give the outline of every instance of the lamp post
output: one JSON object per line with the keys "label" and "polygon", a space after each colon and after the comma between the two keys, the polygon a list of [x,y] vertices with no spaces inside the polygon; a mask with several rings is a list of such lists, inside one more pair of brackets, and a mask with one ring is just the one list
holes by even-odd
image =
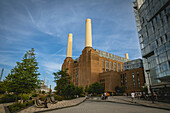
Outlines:
{"label": "lamp post", "polygon": [[154,103],[154,99],[153,92],[151,87],[150,78],[150,70],[146,70],[148,77],[149,84],[149,88],[151,92],[151,99],[152,103]]}

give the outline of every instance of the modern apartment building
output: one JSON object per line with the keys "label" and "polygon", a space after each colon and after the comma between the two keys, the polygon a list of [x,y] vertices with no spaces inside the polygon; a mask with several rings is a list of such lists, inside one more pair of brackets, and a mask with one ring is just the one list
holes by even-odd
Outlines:
{"label": "modern apartment building", "polygon": [[133,2],[133,5],[136,22],[139,39],[140,46],[143,59],[143,63],[145,72],[145,76],[147,85],[151,84],[153,88],[163,87],[161,85],[161,84],[166,87],[170,87],[170,4],[170,0],[137,0]]}

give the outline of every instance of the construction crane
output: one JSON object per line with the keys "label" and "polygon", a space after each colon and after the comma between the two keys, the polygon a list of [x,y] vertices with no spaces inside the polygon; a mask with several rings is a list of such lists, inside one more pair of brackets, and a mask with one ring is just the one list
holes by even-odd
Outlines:
{"label": "construction crane", "polygon": [[3,75],[4,69],[3,67],[2,69],[0,78],[0,82],[1,80]]}

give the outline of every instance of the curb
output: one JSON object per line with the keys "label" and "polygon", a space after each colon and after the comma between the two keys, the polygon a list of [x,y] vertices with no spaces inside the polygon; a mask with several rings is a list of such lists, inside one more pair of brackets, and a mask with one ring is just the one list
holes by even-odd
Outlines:
{"label": "curb", "polygon": [[164,110],[168,110],[169,112],[170,108],[163,108],[159,107],[149,106],[143,104],[135,103],[136,104],[127,103],[119,102],[111,101],[105,100],[107,101],[97,100],[87,100],[89,101],[102,102],[108,102],[113,103],[124,104],[138,106],[142,106],[152,108],[160,109]]}
{"label": "curb", "polygon": [[32,112],[35,113],[39,113],[43,112],[56,110],[61,109],[73,107],[78,105],[84,102],[85,100],[86,102],[86,97],[84,100],[79,103],[78,103],[74,105],[67,106],[63,107],[50,109],[40,111]]}

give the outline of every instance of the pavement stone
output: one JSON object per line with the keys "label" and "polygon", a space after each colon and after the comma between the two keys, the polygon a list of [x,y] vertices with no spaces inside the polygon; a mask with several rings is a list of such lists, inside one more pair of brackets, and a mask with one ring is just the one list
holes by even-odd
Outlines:
{"label": "pavement stone", "polygon": [[2,104],[0,104],[0,109],[1,113],[5,113],[4,105]]}
{"label": "pavement stone", "polygon": [[53,110],[60,109],[73,106],[77,105],[84,101],[86,98],[87,97],[83,97],[79,98],[70,100],[66,100],[60,101],[55,104],[52,104],[48,103],[48,108],[38,108],[34,105],[20,111],[17,113],[29,113],[42,112],[49,111]]}
{"label": "pavement stone", "polygon": [[113,103],[109,102],[100,102],[90,101],[86,100],[86,101],[79,105],[74,107],[70,107],[68,108],[62,109],[46,112],[47,113],[169,113],[169,111],[167,110],[158,109],[152,108],[141,106],[134,106],[126,104]]}
{"label": "pavement stone", "polygon": [[95,99],[92,98],[88,100],[104,101],[111,102],[126,104],[135,105],[149,107],[157,108],[161,109],[170,110],[170,104],[168,103],[159,102],[155,101],[153,105],[152,101],[143,100],[141,99],[136,99],[138,98],[134,99],[134,102],[136,103],[131,103],[131,97],[127,96],[110,96],[107,100]]}

